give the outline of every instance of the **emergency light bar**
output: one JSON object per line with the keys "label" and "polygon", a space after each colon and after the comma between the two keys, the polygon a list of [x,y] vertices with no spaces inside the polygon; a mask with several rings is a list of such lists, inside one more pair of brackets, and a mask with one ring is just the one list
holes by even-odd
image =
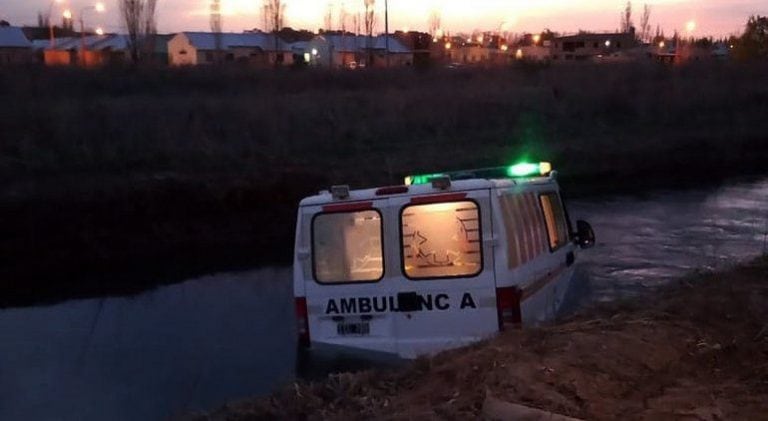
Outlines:
{"label": "emergency light bar", "polygon": [[448,177],[452,180],[457,180],[477,178],[517,178],[547,176],[552,172],[552,166],[550,162],[528,163],[524,163],[526,162],[504,167],[496,167],[479,169],[428,174],[412,175],[405,177],[404,182],[405,185],[410,185],[429,184],[434,179],[444,177]]}

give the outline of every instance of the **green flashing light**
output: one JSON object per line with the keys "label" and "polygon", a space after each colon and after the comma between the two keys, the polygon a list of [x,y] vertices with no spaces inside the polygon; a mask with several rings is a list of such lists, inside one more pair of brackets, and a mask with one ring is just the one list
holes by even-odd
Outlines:
{"label": "green flashing light", "polygon": [[487,168],[443,173],[439,173],[412,175],[405,177],[404,182],[405,186],[430,184],[434,178],[447,177],[457,180],[472,178],[502,178],[505,176],[511,178],[538,177],[549,175],[552,171],[552,165],[548,162],[531,163],[527,162],[523,162],[511,166]]}
{"label": "green flashing light", "polygon": [[542,162],[538,163],[520,163],[507,167],[506,173],[510,177],[542,176],[551,172],[552,168],[550,163],[546,162]]}
{"label": "green flashing light", "polygon": [[441,173],[436,173],[432,174],[413,175],[405,177],[404,184],[407,185],[414,185],[429,184],[433,178],[443,177],[445,175]]}

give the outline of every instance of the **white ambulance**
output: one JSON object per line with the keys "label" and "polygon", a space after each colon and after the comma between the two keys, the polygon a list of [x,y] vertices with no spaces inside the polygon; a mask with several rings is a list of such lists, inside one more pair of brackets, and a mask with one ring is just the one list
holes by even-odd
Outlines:
{"label": "white ambulance", "polygon": [[572,230],[551,166],[547,163],[523,163],[505,167],[405,177],[405,185],[351,191],[347,186],[339,186],[300,201],[295,241],[294,288],[300,346],[316,348],[356,349],[382,352],[407,358],[473,343],[510,327],[532,325],[553,318],[563,300],[574,270],[576,249],[594,246],[595,236],[588,222],[578,221],[576,231]]}

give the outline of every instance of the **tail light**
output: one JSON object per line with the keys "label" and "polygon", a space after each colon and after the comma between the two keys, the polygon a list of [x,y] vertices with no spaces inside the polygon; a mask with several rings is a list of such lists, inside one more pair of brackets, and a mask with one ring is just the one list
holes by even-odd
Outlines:
{"label": "tail light", "polygon": [[517,287],[504,287],[496,289],[497,306],[498,316],[499,330],[502,331],[507,327],[520,327],[522,321],[520,304],[521,292]]}
{"label": "tail light", "polygon": [[296,317],[297,323],[298,343],[300,347],[304,347],[306,348],[310,346],[310,336],[309,329],[307,305],[305,297],[295,297]]}

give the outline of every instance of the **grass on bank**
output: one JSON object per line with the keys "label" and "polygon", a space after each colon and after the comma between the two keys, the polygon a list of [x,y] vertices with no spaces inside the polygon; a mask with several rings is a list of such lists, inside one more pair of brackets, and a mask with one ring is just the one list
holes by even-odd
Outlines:
{"label": "grass on bank", "polygon": [[768,154],[768,64],[711,63],[677,68],[648,63],[640,65],[529,66],[488,69],[407,69],[355,72],[257,71],[241,68],[132,69],[0,68],[0,268],[4,273],[0,306],[85,295],[138,291],[156,284],[206,272],[290,261],[296,205],[300,198],[332,184],[350,184],[354,187],[400,183],[406,173],[501,165],[524,158],[552,161],[569,193],[603,185],[622,192],[651,181],[666,185],[679,179],[706,184],[726,175],[763,172]]}

